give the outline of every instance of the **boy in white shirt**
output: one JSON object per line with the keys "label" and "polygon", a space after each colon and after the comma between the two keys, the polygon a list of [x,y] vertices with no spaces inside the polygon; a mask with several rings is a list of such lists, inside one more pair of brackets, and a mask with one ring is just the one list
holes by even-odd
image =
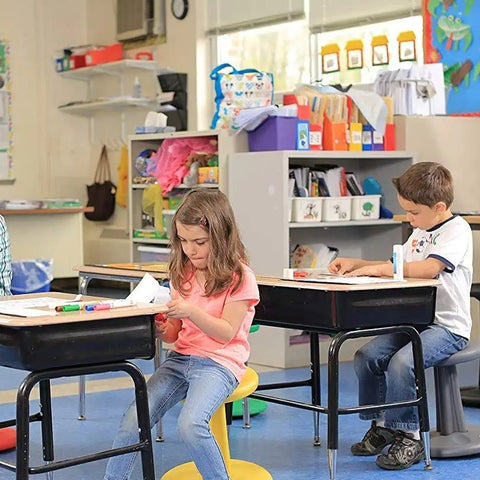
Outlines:
{"label": "boy in white shirt", "polygon": [[[453,183],[451,173],[442,165],[432,162],[421,162],[411,166],[404,174],[392,180],[398,194],[398,200],[414,230],[403,246],[404,276],[416,278],[437,278],[442,282],[437,288],[435,322],[420,333],[422,343],[425,368],[434,366],[466,346],[470,337],[471,328],[470,301],[469,295],[472,281],[473,261],[471,228],[463,218],[452,214],[450,208],[453,201]],[[409,337],[401,332],[376,337],[356,352],[354,360],[355,371],[359,381],[359,405],[391,403],[415,398],[415,387],[412,350]],[[420,439],[417,407],[403,407],[359,415],[361,419],[372,420],[371,426],[362,440],[351,447],[352,454],[360,456],[377,455],[376,464],[383,469],[396,470],[407,468],[424,458],[424,445]],[[329,266],[330,272],[350,276],[393,276],[393,266],[392,261],[371,261],[349,258],[337,258]],[[388,453],[382,454],[383,449],[390,444]]]}

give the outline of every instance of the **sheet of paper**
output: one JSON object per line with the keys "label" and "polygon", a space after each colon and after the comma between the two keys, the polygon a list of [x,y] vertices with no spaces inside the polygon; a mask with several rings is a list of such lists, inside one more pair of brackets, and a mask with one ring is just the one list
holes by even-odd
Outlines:
{"label": "sheet of paper", "polygon": [[161,287],[156,279],[150,274],[146,273],[142,279],[131,293],[126,298],[136,303],[141,302],[146,303],[150,303],[161,290]]}
{"label": "sheet of paper", "polygon": [[57,315],[57,312],[53,311],[49,311],[32,308],[24,308],[17,306],[5,306],[0,303],[0,314],[4,314],[12,316],[23,317],[37,317],[46,316]]}
{"label": "sheet of paper", "polygon": [[307,282],[346,284],[361,284],[384,283],[398,282],[400,280],[395,280],[392,278],[386,278],[369,276],[349,277],[342,275],[333,274],[328,271],[328,269],[323,268],[317,269],[313,268],[309,269],[293,268],[284,269],[283,275],[284,279]]}

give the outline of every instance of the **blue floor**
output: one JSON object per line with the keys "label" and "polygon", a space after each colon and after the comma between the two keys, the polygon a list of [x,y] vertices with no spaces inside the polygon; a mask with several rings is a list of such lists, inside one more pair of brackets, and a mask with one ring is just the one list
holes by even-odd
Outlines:
{"label": "blue floor", "polygon": [[[251,418],[251,430],[242,429],[242,420],[236,418],[230,428],[230,447],[233,458],[243,458],[260,464],[269,470],[275,480],[299,480],[328,479],[327,454],[325,445],[313,446],[313,414],[308,411],[269,403],[265,411]],[[67,396],[52,398],[56,460],[110,448],[122,413],[134,396],[131,388],[116,390],[114,384],[111,391],[87,394],[87,420],[77,421],[78,403],[76,377],[52,382],[54,386],[60,383],[70,383],[72,393]],[[380,474],[382,479],[448,479],[477,480],[480,469],[480,456],[457,459],[433,460],[433,471],[424,471],[423,462],[404,471],[390,472],[381,470],[374,464],[374,457],[352,457],[349,452],[350,443],[360,440],[368,426],[355,415],[344,415],[339,420],[339,446],[337,466],[337,479],[371,480],[372,475]],[[174,466],[189,459],[176,433],[176,418],[181,407],[180,403],[165,416],[163,425],[165,441],[154,445],[156,477],[160,478],[163,473]],[[59,480],[102,480],[106,461],[99,461],[54,472],[53,478]],[[342,406],[355,405],[357,386],[351,363],[345,362],[341,368],[340,397]],[[309,374],[306,368],[260,373],[261,382],[270,382],[305,378]],[[0,367],[0,399],[4,390],[16,389],[26,372]],[[41,463],[41,445],[38,424],[33,424],[31,436],[31,464]],[[459,369],[463,385],[474,384],[478,381],[478,366],[471,364]],[[306,401],[310,395],[307,387],[275,391],[287,397]],[[435,426],[435,415],[432,371],[427,373],[431,423]],[[0,419],[13,418],[15,412],[13,403],[1,403],[0,408]],[[480,409],[465,408],[466,422],[480,424]],[[144,373],[152,373],[153,361],[137,361]],[[326,416],[320,415],[320,434],[324,441],[326,434]],[[14,473],[0,469],[0,480],[15,479]],[[0,455],[0,459],[14,461],[16,456],[14,451]],[[326,369],[322,367],[322,392],[326,393]],[[142,480],[141,470],[138,463],[132,480]],[[119,374],[102,376],[114,381]],[[36,475],[30,477],[44,479],[47,475]],[[90,380],[100,378],[91,376]]]}

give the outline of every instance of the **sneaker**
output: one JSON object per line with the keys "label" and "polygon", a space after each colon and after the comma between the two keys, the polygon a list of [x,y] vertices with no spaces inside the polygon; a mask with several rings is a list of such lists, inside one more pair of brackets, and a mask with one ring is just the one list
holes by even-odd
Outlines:
{"label": "sneaker", "polygon": [[375,421],[373,420],[370,428],[366,433],[361,442],[356,443],[351,446],[351,453],[356,456],[370,456],[379,454],[386,446],[391,444],[395,437],[395,431],[384,427],[377,426]]}
{"label": "sneaker", "polygon": [[412,465],[417,463],[425,457],[425,449],[424,451],[423,441],[414,439],[412,435],[401,431],[397,431],[393,442],[386,454],[382,454],[377,457],[376,464],[381,468],[388,470],[399,470],[408,468]]}

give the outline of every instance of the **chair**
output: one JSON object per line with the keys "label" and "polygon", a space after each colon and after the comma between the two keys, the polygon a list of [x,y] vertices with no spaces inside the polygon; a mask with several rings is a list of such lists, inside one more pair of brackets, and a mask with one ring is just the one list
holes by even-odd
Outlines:
{"label": "chair", "polygon": [[[242,417],[243,421],[243,428],[250,429],[250,417],[254,415],[258,414],[266,410],[268,404],[263,400],[246,397],[236,401],[231,404],[231,417],[236,418]],[[252,324],[249,330],[249,333],[253,333],[259,330],[260,325],[256,324]],[[227,413],[227,421],[228,419],[228,411]]]}
{"label": "chair", "polygon": [[13,428],[2,428],[0,431],[0,451],[4,451],[14,449],[16,446],[16,430]]}
{"label": "chair", "polygon": [[434,367],[436,403],[436,432],[431,432],[430,450],[432,458],[455,457],[461,457],[480,453],[480,425],[465,425],[463,410],[457,375],[457,364],[480,359],[480,342],[471,340],[466,348],[452,355],[447,359]]}
{"label": "chair", "polygon": [[[476,407],[480,407],[480,368],[479,371],[479,376],[478,385],[474,386],[461,387],[461,397],[463,405],[467,406]],[[474,298],[480,302],[480,283],[473,283],[471,287],[470,297]]]}
{"label": "chair", "polygon": [[[224,404],[215,413],[212,417],[210,423],[211,430],[216,439],[226,464],[229,475],[232,480],[274,480],[269,472],[259,465],[248,461],[237,459],[232,459],[230,455],[227,427],[225,408],[225,404],[246,397],[255,391],[258,385],[258,375],[251,367],[247,367],[247,371],[238,386],[226,400]],[[188,462],[175,467],[165,473],[160,480],[201,480],[202,477],[196,468],[194,462]]]}

